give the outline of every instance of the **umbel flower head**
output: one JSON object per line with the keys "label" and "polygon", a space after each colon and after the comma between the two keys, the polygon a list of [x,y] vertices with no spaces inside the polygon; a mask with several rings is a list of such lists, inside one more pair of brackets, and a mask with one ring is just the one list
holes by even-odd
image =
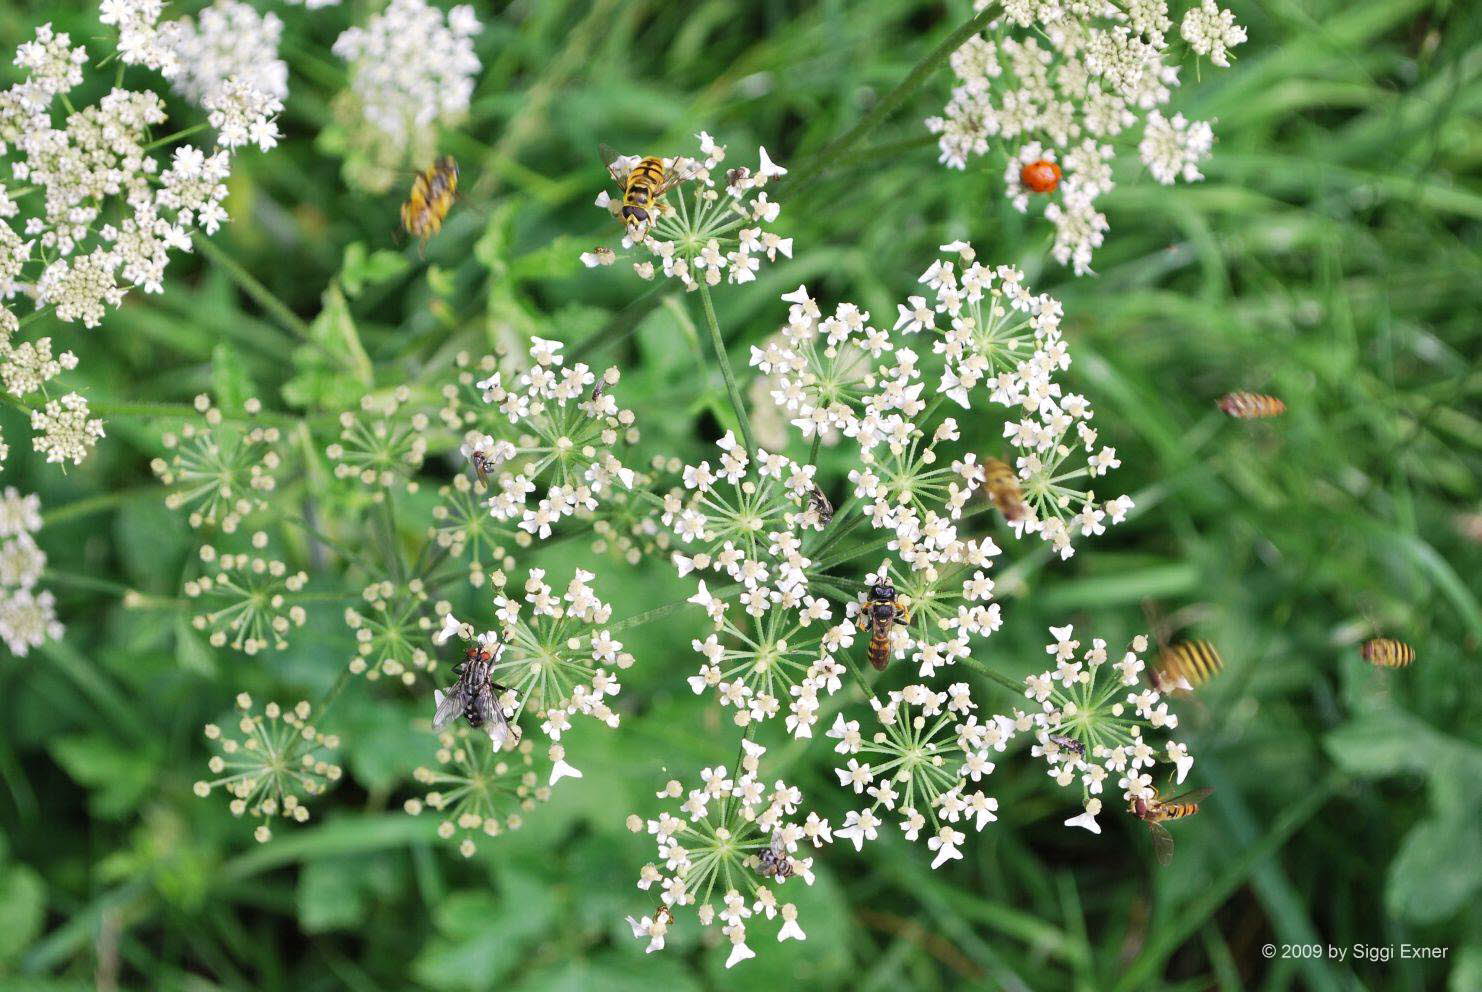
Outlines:
{"label": "umbel flower head", "polygon": [[427,414],[409,408],[410,390],[403,385],[387,395],[362,397],[360,413],[347,411],[341,414],[339,440],[327,446],[326,455],[334,464],[336,478],[355,480],[372,489],[372,499],[380,502],[393,487],[403,487],[409,492],[415,492],[419,485],[415,477],[425,458],[427,449],[426,435],[430,420]]}
{"label": "umbel flower head", "polygon": [[[150,467],[168,489],[165,501],[168,508],[183,511],[191,527],[216,526],[229,535],[237,530],[244,517],[266,506],[265,497],[276,489],[276,473],[282,462],[277,446],[280,441],[280,429],[239,420],[228,421],[204,393],[196,397],[194,405],[203,423],[187,420],[177,432],[166,433],[161,440],[169,458],[155,458]],[[256,398],[247,400],[242,411],[247,419],[261,413],[261,404]]]}
{"label": "umbel flower head", "polygon": [[427,808],[442,817],[437,833],[445,840],[458,839],[458,851],[467,858],[477,851],[475,839],[479,833],[492,837],[522,827],[524,815],[550,798],[550,788],[539,783],[533,760],[534,744],[527,739],[510,752],[488,748],[486,736],[460,724],[438,735],[437,766],[418,766],[412,777],[428,790],[423,797],[408,799],[404,807],[407,813],[418,816]]}
{"label": "umbel flower head", "polygon": [[[209,632],[210,643],[215,647],[230,646],[251,656],[269,647],[280,651],[287,647],[287,636],[293,627],[301,627],[308,620],[304,606],[293,603],[292,598],[304,588],[308,577],[305,571],[289,572],[284,561],[250,553],[219,553],[213,545],[203,545],[199,553],[207,574],[186,582],[183,587],[187,597],[200,600],[208,608],[191,619],[196,629]],[[252,534],[251,542],[255,550],[262,551],[269,545],[266,531]]]}
{"label": "umbel flower head", "polygon": [[[97,327],[109,308],[120,304],[130,286],[160,293],[170,250],[189,248],[194,231],[213,233],[227,216],[223,206],[232,150],[250,140],[266,150],[276,144],[279,101],[239,80],[193,80],[218,132],[216,147],[207,149],[171,141],[156,142],[153,135],[169,130],[164,100],[157,93],[126,88],[120,78],[94,105],[74,107],[70,93],[83,83],[87,52],[47,24],[17,50],[16,61],[26,78],[0,93],[0,147],[13,180],[36,192],[21,199],[0,191],[0,289],[10,298],[18,282],[30,283],[35,310],[51,309],[59,320]],[[116,57],[120,66],[143,65],[174,77],[182,69],[176,47],[182,36],[178,26],[157,23],[163,4],[111,0],[101,6],[101,21],[118,29]],[[14,328],[14,315],[6,307],[0,328]]]}
{"label": "umbel flower head", "polygon": [[996,818],[997,800],[984,794],[977,785],[996,768],[990,753],[1002,750],[1012,730],[1001,717],[981,724],[967,683],[954,683],[943,693],[917,683],[889,693],[886,700],[870,699],[879,730],[863,730],[859,722],[839,715],[827,735],[838,740],[835,751],[848,757],[846,765],[835,770],[842,787],[872,800],[868,806],[849,812],[843,826],[835,830],[835,838],[851,840],[858,851],[866,841],[877,840],[879,830],[892,815],[908,841],[923,839],[935,856],[932,868],[961,857],[968,824],[980,831]]}
{"label": "umbel flower head", "polygon": [[[1108,225],[1095,200],[1115,187],[1110,161],[1141,119],[1147,128],[1137,148],[1143,163],[1160,183],[1201,178],[1196,163],[1209,154],[1213,138],[1208,124],[1170,126],[1158,108],[1168,103],[1179,81],[1178,54],[1166,36],[1172,25],[1167,0],[1144,0],[1130,5],[1046,4],[1012,0],[983,34],[970,37],[950,58],[957,82],[941,115],[926,119],[926,127],[938,137],[942,163],[963,170],[969,159],[999,149],[1006,155],[1005,190],[1015,209],[1027,211],[1031,200],[1043,200],[1045,217],[1055,226],[1054,257],[1080,274],[1090,272],[1093,251],[1101,245]],[[1190,49],[1220,66],[1228,66],[1228,50],[1246,39],[1245,31],[1212,0],[1204,0],[1186,12],[1180,30]],[[1040,163],[1055,163],[1057,181],[1036,188],[1023,182],[1027,171]]]}
{"label": "umbel flower head", "polygon": [[768,787],[760,772],[760,759],[767,749],[745,739],[739,772],[734,779],[724,765],[701,770],[702,785],[686,793],[680,781],[671,780],[657,796],[671,800],[685,797],[676,815],[665,811],[653,820],[630,814],[627,826],[636,833],[645,831],[654,837],[659,858],[642,869],[637,887],[646,892],[658,885],[660,902],[668,911],[629,921],[637,938],[648,940],[648,952],[660,949],[676,909],[692,907],[703,926],[718,925],[732,947],[726,963],[728,968],[756,954],[746,943],[748,926],[764,919],[782,918],[777,940],[804,939],[795,904],[779,902],[780,888],[795,877],[812,885],[812,858],[798,855],[805,844],[819,847],[833,840],[828,822],[811,813],[803,823],[793,821],[803,798],[800,790],[778,778]]}
{"label": "umbel flower head", "polygon": [[309,819],[307,800],[320,794],[341,776],[341,768],[329,760],[339,745],[338,737],[320,732],[310,721],[311,705],[303,701],[288,710],[271,701],[258,714],[247,692],[237,696],[239,737],[234,737],[215,724],[207,724],[203,733],[216,752],[207,763],[214,778],[195,782],[194,793],[203,798],[220,788],[233,797],[229,805],[233,816],[247,815],[263,821],[253,832],[259,842],[267,842],[273,835],[267,821],[277,815],[301,823]]}
{"label": "umbel flower head", "polygon": [[711,689],[723,705],[735,707],[734,721],[739,727],[776,716],[787,705],[786,729],[797,738],[810,737],[818,718],[820,699],[838,691],[845,668],[836,655],[851,648],[856,630],[852,620],[834,621],[834,612],[825,599],[805,595],[798,605],[775,605],[760,616],[749,613],[733,619],[726,603],[713,597],[701,582],[701,590],[691,601],[704,606],[714,622],[714,632],[704,639],[692,639],[692,647],[704,660],[698,672],[687,680],[696,695]]}
{"label": "umbel flower head", "polygon": [[495,370],[475,384],[486,407],[482,417],[450,390],[442,420],[465,427],[465,442],[461,450],[479,480],[491,493],[486,502],[489,514],[498,521],[511,523],[538,539],[550,537],[554,525],[567,516],[593,512],[617,488],[631,489],[635,475],[612,451],[620,442],[633,443],[638,439],[632,412],[619,407],[611,389],[621,380],[617,368],[609,368],[600,377],[582,362],[567,367],[560,353],[563,343],[533,337],[529,368],[512,376]]}
{"label": "umbel flower head", "polygon": [[1077,658],[1081,642],[1075,639],[1072,625],[1049,629],[1054,641],[1045,650],[1055,658],[1056,668],[1025,679],[1026,695],[1039,709],[1014,713],[1013,724],[1019,731],[1032,731],[1037,739],[1032,752],[1046,760],[1049,774],[1063,787],[1079,781],[1084,812],[1065,823],[1100,833],[1096,818],[1102,810],[1106,782],[1114,782],[1124,801],[1154,799],[1153,770],[1160,759],[1171,766],[1177,782],[1182,783],[1194,761],[1184,744],[1171,740],[1160,749],[1144,738],[1145,731],[1174,730],[1178,721],[1157,689],[1140,684],[1145,665],[1139,655],[1147,650],[1147,637],[1138,635],[1120,660],[1109,663],[1105,641],[1098,638]]}
{"label": "umbel flower head", "polygon": [[[822,527],[821,521],[807,508],[814,488],[814,468],[761,450],[750,456],[730,431],[718,441],[719,465],[713,467],[708,460],[683,468],[683,490],[672,491],[664,497],[661,521],[686,549],[672,556],[681,577],[697,570],[723,574],[743,587],[739,599],[747,612],[758,618],[774,607],[793,608],[808,605],[806,570],[811,563],[802,553],[801,532]],[[723,609],[705,604],[708,610]]]}
{"label": "umbel flower head", "polygon": [[620,717],[610,704],[622,689],[617,673],[632,666],[634,659],[608,629],[612,608],[597,597],[591,584],[595,574],[578,568],[561,596],[545,580],[545,569],[530,569],[519,598],[507,595],[501,581],[493,599],[499,630],[476,635],[472,627],[446,612],[442,629],[432,639],[440,645],[452,638],[494,646],[488,674],[506,704],[506,717],[515,725],[528,709],[540,722],[540,731],[550,739],[551,786],[564,777],[581,777],[581,772],[566,762],[560,740],[575,716],[587,716],[615,729]]}
{"label": "umbel flower head", "polygon": [[[764,190],[769,181],[788,172],[771,160],[764,147],[758,149],[759,165],[755,171],[744,166],[722,171],[727,149],[701,131],[699,158],[662,159],[666,183],[673,183],[667,194],[643,205],[646,220],[629,224],[623,241],[624,249],[643,249],[633,267],[642,278],[651,279],[657,272],[680,281],[690,291],[722,282],[743,283],[754,280],[763,260],[774,262],[779,254],[791,258],[793,241],[770,230],[781,212]],[[623,155],[609,163],[616,189],[601,191],[595,205],[619,217],[629,174],[645,157],[640,155]],[[587,266],[610,265],[619,257],[608,248],[581,255]]]}
{"label": "umbel flower head", "polygon": [[400,584],[385,580],[370,584],[362,592],[364,607],[345,609],[345,623],[354,632],[356,650],[349,663],[351,674],[363,674],[369,682],[384,677],[398,680],[405,686],[415,685],[418,678],[437,670],[437,660],[424,646],[432,623],[427,614],[426,604],[429,597],[422,579],[415,578]]}
{"label": "umbel flower head", "polygon": [[54,596],[47,590],[36,590],[35,586],[46,566],[47,556],[31,536],[42,527],[39,497],[33,494],[23,496],[13,487],[7,487],[0,496],[0,567],[0,638],[13,655],[24,658],[33,647],[39,647],[47,641],[59,639],[65,631],[56,617]]}
{"label": "umbel flower head", "polygon": [[[854,439],[861,464],[849,474],[855,492],[875,527],[894,531],[929,561],[933,551],[950,545],[967,501],[982,480],[982,459],[973,454],[954,459],[943,452],[961,439],[955,419],[932,419],[942,404],[1007,411],[1002,432],[1011,447],[1028,512],[1012,521],[1016,534],[1035,533],[1068,558],[1076,536],[1102,534],[1107,523],[1120,523],[1133,504],[1125,495],[1104,502],[1075,482],[1099,478],[1120,464],[1115,449],[1100,444],[1088,399],[1066,391],[1061,380],[1071,360],[1060,330],[1062,307],[1053,297],[1028,291],[1022,272],[1009,266],[989,267],[978,262],[972,245],[953,241],[918,279],[926,290],[898,305],[896,323],[886,332],[871,325],[869,313],[844,303],[826,320],[804,286],[783,297],[790,303],[789,322],[777,340],[753,352],[753,365],[779,379],[773,394],[805,439],[834,434]],[[928,375],[937,381],[927,402]]]}

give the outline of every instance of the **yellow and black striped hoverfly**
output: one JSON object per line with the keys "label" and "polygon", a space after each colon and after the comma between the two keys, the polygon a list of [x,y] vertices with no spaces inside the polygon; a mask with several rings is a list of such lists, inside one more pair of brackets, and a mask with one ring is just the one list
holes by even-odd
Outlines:
{"label": "yellow and black striped hoverfly", "polygon": [[700,171],[696,163],[678,160],[666,165],[664,159],[656,156],[635,157],[621,155],[603,144],[600,151],[609,173],[622,192],[621,199],[610,201],[609,208],[617,219],[621,221],[635,240],[644,240],[649,229],[666,207],[661,201],[671,188],[692,178]]}
{"label": "yellow and black striped hoverfly", "polygon": [[419,248],[425,248],[426,242],[439,231],[457,195],[459,168],[452,156],[444,156],[415,176],[407,201],[401,207],[402,225],[408,235],[420,239]]}
{"label": "yellow and black striped hoverfly", "polygon": [[1155,795],[1151,800],[1135,798],[1128,807],[1131,813],[1146,824],[1152,837],[1155,855],[1160,865],[1168,865],[1172,862],[1174,846],[1172,837],[1162,822],[1188,817],[1198,812],[1200,803],[1212,793],[1212,789],[1202,788],[1189,791],[1166,800]]}

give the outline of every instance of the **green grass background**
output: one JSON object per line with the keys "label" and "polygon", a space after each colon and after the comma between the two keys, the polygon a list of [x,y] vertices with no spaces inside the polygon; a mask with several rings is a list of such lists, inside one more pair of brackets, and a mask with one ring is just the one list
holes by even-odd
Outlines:
{"label": "green grass background", "polygon": [[[623,829],[627,811],[651,812],[661,781],[734,756],[733,734],[680,681],[693,665],[680,623],[630,632],[639,658],[623,698],[647,701],[616,734],[576,733],[568,749],[587,776],[466,862],[398,810],[428,741],[409,726],[425,700],[353,683],[335,706],[348,774],[307,825],[259,847],[219,800],[191,796],[206,759],[199,726],[224,714],[237,690],[286,701],[323,692],[349,657],[338,605],[320,604],[290,651],[250,660],[204,648],[173,603],[192,545],[146,469],[170,420],[129,404],[182,403],[239,371],[272,409],[289,409],[282,387],[314,361],[283,318],[240,291],[220,258],[177,259],[163,296],[132,299],[98,331],[54,330],[79,356],[87,392],[110,413],[108,439],[84,467],[62,474],[24,450],[21,415],[0,413],[13,452],[1,482],[39,491],[66,641],[0,665],[0,988],[617,989],[1482,989],[1482,701],[1477,692],[1482,546],[1458,530],[1457,514],[1482,511],[1482,263],[1482,38],[1475,4],[1394,0],[1234,0],[1251,37],[1232,70],[1191,72],[1174,108],[1218,123],[1205,183],[1165,189],[1124,160],[1095,279],[1047,265],[1048,227],[1002,202],[1000,151],[956,174],[940,168],[920,118],[940,110],[952,78],[945,67],[783,210],[796,258],[716,297],[736,362],[785,317],[778,295],[805,281],[825,304],[851,298],[888,321],[943,242],[970,238],[986,261],[1016,263],[1064,302],[1075,386],[1091,398],[1124,463],[1112,481],[1138,497],[1138,513],[1063,565],[1001,534],[1005,622],[984,659],[1015,677],[1040,666],[1046,626],[1067,621],[1116,644],[1145,626],[1143,601],[1223,647],[1229,671],[1183,711],[1198,782],[1217,790],[1202,815],[1180,826],[1176,864],[1158,871],[1137,823],[1109,815],[1101,838],[1061,828],[1069,803],[1032,761],[1006,758],[993,778],[1002,817],[942,872],[887,830],[865,858],[831,851],[801,905],[806,945],[752,941],[759,957],[729,972],[683,917],[666,952],[646,958],[620,918],[651,907],[632,882],[650,849]],[[481,8],[483,72],[468,124],[444,138],[470,191],[425,259],[393,242],[398,198],[349,190],[324,130],[343,72],[327,46],[364,4],[315,12],[281,7],[292,74],[283,148],[244,156],[232,179],[232,226],[214,243],[308,322],[332,285],[359,289],[348,305],[380,386],[437,382],[449,354],[543,336],[596,345],[591,359],[621,364],[625,404],[674,414],[643,424],[649,448],[693,456],[729,417],[723,386],[694,331],[698,303],[669,284],[654,296],[622,270],[582,271],[574,254],[615,234],[591,201],[605,180],[596,146],[680,154],[703,127],[748,162],[757,143],[794,166],[846,131],[970,13],[966,3],[545,0]],[[1264,943],[1447,947],[1445,961],[1263,960]],[[620,617],[683,593],[664,564],[632,571],[612,560],[599,568]],[[9,51],[45,18],[88,39],[102,34],[89,11],[34,4],[0,8],[0,46]],[[1290,412],[1273,423],[1231,423],[1212,411],[1215,396],[1242,387],[1284,395]],[[1373,671],[1356,654],[1367,620],[1414,644],[1421,661],[1407,672]],[[791,774],[838,815],[822,745]],[[355,244],[403,259],[360,286]],[[364,388],[326,371],[313,410]],[[124,609],[124,588],[158,598],[152,609]],[[591,556],[574,541],[550,552],[558,564]]]}

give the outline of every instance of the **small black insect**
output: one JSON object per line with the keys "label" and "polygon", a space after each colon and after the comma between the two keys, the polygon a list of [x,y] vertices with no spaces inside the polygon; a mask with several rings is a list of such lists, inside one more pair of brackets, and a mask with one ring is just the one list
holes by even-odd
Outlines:
{"label": "small black insect", "polygon": [[517,744],[520,738],[518,727],[509,723],[498,698],[506,688],[490,680],[492,665],[498,654],[499,645],[479,643],[469,648],[462,663],[456,669],[458,680],[446,691],[436,690],[434,694],[436,707],[433,722],[434,732],[442,731],[461,715],[471,727],[483,729],[487,732],[496,750]]}
{"label": "small black insect", "polygon": [[819,487],[814,486],[809,496],[809,505],[815,512],[821,524],[826,526],[830,523],[834,515],[834,507]]}
{"label": "small black insect", "polygon": [[1086,750],[1084,745],[1080,740],[1060,735],[1052,734],[1047,738],[1062,749],[1073,753],[1080,757],[1084,757]]}
{"label": "small black insect", "polygon": [[769,847],[758,856],[759,864],[758,871],[762,875],[782,882],[793,875],[794,869],[779,833],[774,833]]}

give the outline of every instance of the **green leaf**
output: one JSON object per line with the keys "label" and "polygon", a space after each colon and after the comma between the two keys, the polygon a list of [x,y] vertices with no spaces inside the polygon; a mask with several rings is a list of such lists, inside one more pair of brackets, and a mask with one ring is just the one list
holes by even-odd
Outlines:
{"label": "green leaf", "polygon": [[420,982],[439,989],[486,989],[525,960],[524,949],[556,921],[556,906],[553,887],[545,880],[513,871],[504,874],[498,898],[486,892],[461,892],[450,894],[437,911],[436,924],[440,936],[432,940],[412,964],[412,973]]}
{"label": "green leaf", "polygon": [[39,875],[28,866],[17,863],[0,866],[0,967],[13,961],[24,951],[41,931],[45,907],[45,887]]}
{"label": "green leaf", "polygon": [[75,781],[89,789],[89,808],[94,815],[106,819],[119,819],[135,809],[154,782],[157,761],[155,752],[122,747],[113,739],[97,733],[52,739],[50,746],[51,754]]}
{"label": "green leaf", "polygon": [[216,405],[229,414],[240,414],[246,401],[258,394],[241,356],[232,344],[221,340],[212,349],[212,384]]}
{"label": "green leaf", "polygon": [[301,347],[295,352],[294,361],[300,372],[283,385],[283,397],[290,404],[301,407],[347,408],[353,406],[373,383],[373,365],[363,346],[345,295],[337,285],[331,285],[323,294],[321,312],[309,326],[313,343]]}
{"label": "green leaf", "polygon": [[297,901],[300,921],[307,932],[353,929],[368,920],[372,910],[395,899],[406,882],[405,859],[399,852],[383,852],[367,856],[345,856],[313,860],[306,864],[299,878]]}
{"label": "green leaf", "polygon": [[339,276],[340,284],[348,297],[357,297],[367,285],[375,285],[385,282],[402,274],[410,267],[410,261],[401,253],[386,249],[368,253],[363,242],[356,241],[346,247]]}
{"label": "green leaf", "polygon": [[1482,826],[1478,826],[1474,809],[1469,816],[1424,821],[1409,832],[1389,870],[1384,904],[1392,914],[1417,924],[1430,924],[1443,920],[1466,905],[1482,884]]}

